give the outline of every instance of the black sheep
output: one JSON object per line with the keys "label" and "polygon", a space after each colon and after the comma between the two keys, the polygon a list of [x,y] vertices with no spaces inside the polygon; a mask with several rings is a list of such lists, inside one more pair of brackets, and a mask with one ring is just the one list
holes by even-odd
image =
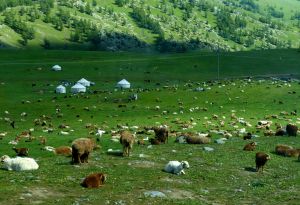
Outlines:
{"label": "black sheep", "polygon": [[255,159],[256,165],[256,169],[257,173],[260,169],[263,171],[264,165],[265,165],[267,161],[271,159],[269,155],[263,152],[257,152],[256,155]]}

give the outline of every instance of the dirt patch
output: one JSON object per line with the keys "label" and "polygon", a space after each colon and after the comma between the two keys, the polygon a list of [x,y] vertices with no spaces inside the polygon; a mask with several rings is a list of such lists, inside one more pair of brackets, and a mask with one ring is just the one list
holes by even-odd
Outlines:
{"label": "dirt patch", "polygon": [[174,179],[176,178],[172,179],[174,178],[165,177],[160,179],[160,180],[164,182],[174,183],[185,184],[191,184],[191,182],[187,180],[183,179]]}
{"label": "dirt patch", "polygon": [[162,191],[166,194],[168,198],[177,199],[195,199],[195,194],[189,191],[183,190],[176,189],[172,190],[168,190]]}
{"label": "dirt patch", "polygon": [[43,204],[46,203],[42,200],[47,200],[47,199],[55,197],[56,198],[63,196],[61,193],[53,191],[54,190],[49,191],[51,190],[45,188],[35,187],[36,188],[29,189],[25,192],[21,193],[19,197],[19,200],[30,201],[30,204]]}
{"label": "dirt patch", "polygon": [[154,162],[150,161],[144,161],[134,160],[136,161],[132,161],[127,164],[130,166],[132,166],[138,168],[152,168],[157,166],[158,165]]}

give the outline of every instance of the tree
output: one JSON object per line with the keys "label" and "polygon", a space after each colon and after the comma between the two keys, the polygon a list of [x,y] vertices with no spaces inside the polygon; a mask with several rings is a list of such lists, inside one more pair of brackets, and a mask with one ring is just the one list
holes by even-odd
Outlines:
{"label": "tree", "polygon": [[44,41],[43,42],[42,47],[46,49],[50,49],[51,48],[51,44],[49,40],[46,38],[42,40]]}

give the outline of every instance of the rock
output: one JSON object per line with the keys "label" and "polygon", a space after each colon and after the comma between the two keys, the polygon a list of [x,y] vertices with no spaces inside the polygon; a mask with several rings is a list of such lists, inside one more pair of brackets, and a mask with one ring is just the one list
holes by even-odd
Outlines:
{"label": "rock", "polygon": [[209,192],[209,190],[205,189],[201,189],[201,192],[205,193],[203,194],[208,194]]}
{"label": "rock", "polygon": [[139,154],[140,159],[141,158],[145,158],[149,157],[149,155],[141,154]]}
{"label": "rock", "polygon": [[116,205],[125,205],[126,204],[123,200],[120,200],[113,203]]}
{"label": "rock", "polygon": [[205,151],[209,151],[208,152],[214,151],[214,148],[208,147],[203,147],[204,152]]}
{"label": "rock", "polygon": [[175,142],[179,143],[180,144],[185,144],[186,142],[186,137],[184,136],[180,136],[176,138]]}
{"label": "rock", "polygon": [[215,143],[220,144],[225,144],[225,140],[223,140],[222,138],[220,139],[215,140]]}
{"label": "rock", "polygon": [[251,138],[259,138],[261,136],[257,135],[252,135]]}
{"label": "rock", "polygon": [[115,142],[119,143],[119,139],[114,138],[110,140],[113,142]]}
{"label": "rock", "polygon": [[154,198],[156,197],[163,198],[167,196],[163,193],[158,191],[146,191],[148,192],[144,192],[145,197],[150,197]]}
{"label": "rock", "polygon": [[205,91],[205,89],[201,87],[198,87],[194,89],[194,91],[199,92]]}

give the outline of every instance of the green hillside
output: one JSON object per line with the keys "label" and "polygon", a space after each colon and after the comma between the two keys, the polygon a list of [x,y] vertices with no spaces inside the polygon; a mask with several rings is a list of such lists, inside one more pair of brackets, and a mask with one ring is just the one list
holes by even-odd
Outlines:
{"label": "green hillside", "polygon": [[0,47],[29,48],[70,49],[109,50],[113,51],[124,50],[137,50],[184,51],[191,49],[215,49],[219,47],[224,50],[236,51],[241,50],[286,48],[298,48],[300,44],[300,9],[300,0],[161,0],[53,0],[6,0],[0,2]]}

